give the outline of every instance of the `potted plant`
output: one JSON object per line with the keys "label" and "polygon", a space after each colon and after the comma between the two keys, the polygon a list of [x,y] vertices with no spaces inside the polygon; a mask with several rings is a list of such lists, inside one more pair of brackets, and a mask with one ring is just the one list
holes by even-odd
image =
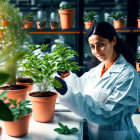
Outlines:
{"label": "potted plant", "polygon": [[[17,66],[17,62],[19,62],[27,52],[23,46],[25,41],[27,41],[27,35],[25,31],[21,29],[23,25],[23,23],[20,15],[19,14],[19,10],[18,10],[12,5],[9,2],[5,1],[0,1],[1,9],[3,12],[2,14],[7,14],[8,12],[8,19],[10,20],[9,24],[6,29],[5,27],[4,34],[4,39],[3,37],[0,41],[2,48],[1,46],[0,55],[0,67],[1,67],[0,71],[3,72],[8,73],[10,76],[7,82],[8,84],[9,85],[0,87],[0,93],[4,91],[5,90],[9,90],[7,97],[13,99],[18,99],[18,101],[27,99],[26,98],[26,95],[27,89],[25,86],[17,85],[16,84]],[[1,13],[0,12],[0,16],[1,18]]]}
{"label": "potted plant", "polygon": [[64,78],[70,74],[70,71],[74,70],[78,70],[79,71],[82,67],[77,65],[79,64],[78,63],[74,61],[71,60],[75,57],[73,56],[78,56],[78,53],[74,50],[67,47],[69,46],[62,44],[56,44],[57,47],[55,49],[52,53],[55,57],[56,62],[57,66],[57,72],[60,73],[61,73],[61,78]]}
{"label": "potted plant", "polygon": [[58,29],[59,18],[57,13],[53,12],[51,12],[50,17],[50,25],[51,29]]}
{"label": "potted plant", "polygon": [[46,21],[44,20],[42,21],[40,21],[36,22],[37,26],[37,29],[45,29],[46,23]]}
{"label": "potted plant", "polygon": [[34,82],[37,86],[38,87],[38,91],[29,93],[29,100],[30,98],[32,103],[33,109],[33,116],[36,121],[43,122],[47,122],[52,120],[54,115],[55,103],[56,103],[57,93],[51,91],[51,87],[55,86],[54,85],[58,87],[62,85],[54,78],[53,79],[53,75],[57,70],[57,66],[56,68],[55,60],[54,56],[48,55],[50,54],[45,54],[44,56],[40,58],[39,55],[40,54],[36,55],[32,53],[26,55],[26,67],[24,71],[23,70],[24,74],[25,74],[33,78]]}
{"label": "potted plant", "polygon": [[[26,135],[27,133],[28,135],[28,131],[30,118],[32,114],[32,109],[26,106],[28,105],[30,101],[25,100],[23,101],[17,102],[17,99],[11,100],[13,99],[9,99],[9,102],[6,104],[9,106],[13,106],[10,109],[14,117],[14,121],[4,121],[4,124],[6,132],[9,136],[16,137],[21,137]],[[4,98],[6,99],[5,96]]]}
{"label": "potted plant", "polygon": [[136,69],[139,73],[140,71],[140,53],[138,53],[137,56]]}
{"label": "potted plant", "polygon": [[27,29],[31,29],[33,26],[34,20],[33,22],[34,16],[34,14],[29,14],[25,15],[22,17],[24,21],[24,28]]}
{"label": "potted plant", "polygon": [[125,24],[125,15],[123,13],[119,13],[115,15],[113,15],[113,14],[109,16],[109,18],[113,18],[114,20],[113,19],[114,27],[115,29],[124,28]]}
{"label": "potted plant", "polygon": [[75,11],[74,9],[71,9],[71,4],[67,3],[69,2],[62,1],[59,6],[60,8],[58,11],[58,12],[60,16],[61,29],[71,29],[73,24],[73,20]]}
{"label": "potted plant", "polygon": [[96,20],[96,13],[93,11],[84,11],[83,17],[84,19],[85,29],[89,29],[95,24]]}
{"label": "potted plant", "polygon": [[138,16],[137,20],[138,24],[138,28],[140,28],[140,10]]}

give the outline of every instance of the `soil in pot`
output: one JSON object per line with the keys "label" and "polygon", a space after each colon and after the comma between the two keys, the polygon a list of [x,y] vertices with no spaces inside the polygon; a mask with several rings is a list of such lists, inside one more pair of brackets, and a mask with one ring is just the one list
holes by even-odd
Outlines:
{"label": "soil in pot", "polygon": [[19,78],[15,81],[20,85],[22,85],[27,87],[28,88],[28,92],[30,92],[33,88],[33,84],[34,86],[33,81],[33,79],[29,78]]}
{"label": "soil in pot", "polygon": [[56,95],[56,93],[49,91],[44,91],[40,92],[35,92],[30,94],[30,96],[35,97],[49,97],[55,95]]}
{"label": "soil in pot", "polygon": [[8,98],[5,102],[7,102],[9,98],[10,99],[16,99],[19,101],[17,102],[24,100],[26,100],[26,95],[28,88],[26,86],[18,85],[8,85],[10,86],[6,86],[0,87],[0,93],[1,93],[6,90],[10,90],[9,91],[7,95],[7,99]]}

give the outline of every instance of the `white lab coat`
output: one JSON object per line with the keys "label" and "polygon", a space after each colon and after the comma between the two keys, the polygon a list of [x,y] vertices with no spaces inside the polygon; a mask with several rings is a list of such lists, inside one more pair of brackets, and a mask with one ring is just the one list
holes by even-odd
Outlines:
{"label": "white lab coat", "polygon": [[131,117],[138,107],[140,103],[140,80],[139,76],[133,66],[126,61],[124,57],[120,53],[120,55],[113,65],[107,70],[100,79],[101,72],[102,66],[103,68],[103,63],[99,64],[97,67],[93,68],[88,72],[84,74],[79,79],[75,74],[71,73],[65,80],[68,86],[68,90],[65,95],[59,95],[59,101],[75,113],[80,116],[88,120],[89,136],[91,140],[139,140],[140,138],[137,130],[133,124]]}

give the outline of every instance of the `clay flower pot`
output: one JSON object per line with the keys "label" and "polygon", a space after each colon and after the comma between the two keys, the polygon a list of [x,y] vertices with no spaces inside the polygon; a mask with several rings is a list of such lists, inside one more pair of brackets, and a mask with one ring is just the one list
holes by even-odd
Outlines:
{"label": "clay flower pot", "polygon": [[1,138],[2,129],[0,126],[0,136]]}
{"label": "clay flower pot", "polygon": [[140,71],[140,63],[138,62],[136,62],[136,69],[139,73]]}
{"label": "clay flower pot", "polygon": [[71,9],[62,9],[58,10],[58,12],[60,16],[61,29],[71,29],[73,24],[73,21],[75,10]]}
{"label": "clay flower pot", "polygon": [[84,22],[85,26],[85,29],[89,29],[96,23],[94,22]]}
{"label": "clay flower pot", "polygon": [[53,29],[58,29],[58,25],[57,25],[53,27],[51,22],[50,24],[50,28]]}
{"label": "clay flower pot", "polygon": [[[1,93],[6,90],[9,90],[8,94],[6,95],[8,99],[17,99],[18,102],[24,100],[26,100],[26,94],[28,90],[28,89],[29,88],[21,86],[24,88],[23,89],[13,90],[6,89],[9,87],[7,86],[2,86],[4,87],[0,87],[0,93]],[[22,85],[17,85],[15,86],[19,86],[19,87]]]}
{"label": "clay flower pot", "polygon": [[31,29],[33,26],[34,21],[28,21],[24,20],[24,29]]}
{"label": "clay flower pot", "polygon": [[[40,25],[41,21],[37,21],[39,22],[36,22],[37,26],[37,29],[45,29],[45,25],[41,27]],[[46,23],[45,22],[45,24],[46,24]]]}
{"label": "clay flower pot", "polygon": [[125,20],[113,20],[115,30],[116,29],[124,28],[125,24]]}
{"label": "clay flower pot", "polygon": [[20,85],[25,86],[28,88],[27,92],[29,92],[33,89],[34,83],[33,85],[33,80],[29,78],[18,78],[16,82],[16,83]]}
{"label": "clay flower pot", "polygon": [[138,24],[138,28],[140,28],[140,19],[137,19]]}
{"label": "clay flower pot", "polygon": [[4,36],[3,31],[0,31],[0,38],[3,38]]}
{"label": "clay flower pot", "polygon": [[31,111],[31,113],[25,116],[22,116],[21,115],[20,120],[11,122],[9,121],[4,121],[4,124],[6,132],[9,136],[17,137],[21,137],[26,135],[27,134],[28,134],[29,123],[32,113]]}
{"label": "clay flower pot", "polygon": [[39,122],[48,122],[52,120],[54,116],[54,112],[55,108],[56,99],[58,95],[56,92],[55,95],[48,97],[34,97],[31,95],[38,92],[32,92],[30,93],[29,94],[29,98],[31,101],[33,109],[33,116],[34,120],[38,121]]}

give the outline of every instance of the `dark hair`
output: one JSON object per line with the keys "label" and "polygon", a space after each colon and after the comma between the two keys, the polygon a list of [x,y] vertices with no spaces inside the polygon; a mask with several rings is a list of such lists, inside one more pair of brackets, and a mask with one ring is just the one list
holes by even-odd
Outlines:
{"label": "dark hair", "polygon": [[[97,23],[91,27],[87,33],[87,37],[86,38],[88,42],[88,38],[92,35],[98,35],[103,38],[107,39],[111,42],[113,40],[114,36],[116,37],[116,41],[115,50],[119,55],[121,53],[127,61],[135,67],[136,58],[136,54],[135,54],[134,50],[129,47],[128,44],[118,37],[118,36],[113,26],[107,22],[101,22]],[[97,66],[100,62],[94,55],[93,58],[89,64],[89,68],[91,68]]]}

